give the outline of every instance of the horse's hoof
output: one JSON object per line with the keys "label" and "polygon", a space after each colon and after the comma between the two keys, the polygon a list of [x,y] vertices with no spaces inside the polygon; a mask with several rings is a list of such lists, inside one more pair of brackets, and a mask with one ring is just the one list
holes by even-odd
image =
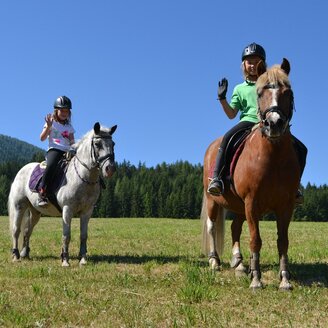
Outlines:
{"label": "horse's hoof", "polygon": [[219,263],[217,259],[213,257],[214,258],[210,258],[209,261],[209,265],[211,270],[216,271],[220,271],[220,267]]}
{"label": "horse's hoof", "polygon": [[20,257],[14,256],[12,258],[12,262],[20,262],[21,261]]}
{"label": "horse's hoof", "polygon": [[253,291],[262,289],[263,287],[263,285],[261,281],[257,279],[253,279],[249,288],[253,290]]}
{"label": "horse's hoof", "polygon": [[293,289],[292,285],[291,284],[288,279],[287,279],[283,277],[279,286],[279,290],[282,291],[289,291]]}
{"label": "horse's hoof", "polygon": [[233,268],[237,268],[242,261],[243,259],[242,255],[239,253],[233,255],[230,263],[230,267]]}
{"label": "horse's hoof", "polygon": [[79,263],[80,266],[86,265],[87,263],[87,259],[84,257],[82,257]]}
{"label": "horse's hoof", "polygon": [[244,266],[242,262],[235,268],[235,276],[238,278],[247,276],[247,271],[245,266]]}
{"label": "horse's hoof", "polygon": [[24,259],[28,259],[29,261],[30,257],[29,255],[30,249],[28,248],[23,248],[21,252],[20,253],[20,257]]}
{"label": "horse's hoof", "polygon": [[68,267],[71,265],[69,263],[65,258],[62,262],[62,267]]}

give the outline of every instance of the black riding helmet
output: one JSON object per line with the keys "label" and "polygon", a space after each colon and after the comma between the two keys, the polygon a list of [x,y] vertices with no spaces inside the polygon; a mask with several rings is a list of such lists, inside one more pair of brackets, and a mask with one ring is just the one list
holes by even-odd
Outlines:
{"label": "black riding helmet", "polygon": [[71,101],[68,97],[64,96],[61,96],[57,98],[54,103],[54,108],[65,108],[72,109],[72,105]]}
{"label": "black riding helmet", "polygon": [[253,55],[259,56],[265,63],[266,59],[266,54],[264,49],[261,45],[254,43],[252,43],[245,47],[245,48],[242,53],[242,60],[243,62],[246,57]]}

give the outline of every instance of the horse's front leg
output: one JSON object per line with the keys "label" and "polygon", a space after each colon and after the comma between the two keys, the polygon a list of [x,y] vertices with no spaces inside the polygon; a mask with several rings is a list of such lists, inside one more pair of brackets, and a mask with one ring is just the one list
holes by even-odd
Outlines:
{"label": "horse's front leg", "polygon": [[85,265],[87,262],[87,246],[88,230],[88,226],[89,220],[91,216],[92,212],[92,210],[89,211],[89,212],[82,216],[81,215],[80,222],[80,249],[79,256],[80,260],[79,264],[81,265]]}
{"label": "horse's front leg", "polygon": [[63,218],[63,226],[62,245],[62,249],[61,253],[62,265],[64,267],[68,267],[69,265],[69,245],[71,238],[71,226],[72,214],[70,209],[66,206],[64,206],[63,209],[62,220]]}
{"label": "horse's front leg", "polygon": [[250,265],[250,275],[252,280],[250,286],[251,289],[256,289],[264,287],[261,281],[260,260],[260,253],[262,242],[260,235],[259,227],[259,223],[257,219],[253,219],[257,216],[247,211],[247,206],[246,211],[247,220],[249,228],[250,236],[250,248],[251,252]]}
{"label": "horse's front leg", "polygon": [[292,285],[289,281],[290,277],[290,273],[288,269],[288,254],[287,256],[289,244],[288,235],[288,230],[290,219],[281,219],[281,216],[277,216],[277,223],[278,237],[277,244],[279,256],[280,268],[279,273],[281,281],[279,288],[281,290],[287,290],[287,291],[292,289]]}
{"label": "horse's front leg", "polygon": [[243,258],[240,248],[240,238],[242,230],[242,225],[245,220],[244,216],[239,215],[235,214],[231,225],[232,247],[232,258],[230,264],[231,268],[235,268],[235,275],[239,277],[245,275],[246,273],[246,269],[242,262]]}

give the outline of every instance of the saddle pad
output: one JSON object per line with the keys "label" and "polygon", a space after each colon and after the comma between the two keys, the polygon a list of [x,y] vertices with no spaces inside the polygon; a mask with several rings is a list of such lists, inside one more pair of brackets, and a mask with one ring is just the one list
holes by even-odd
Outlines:
{"label": "saddle pad", "polygon": [[42,168],[40,164],[34,168],[34,169],[31,174],[29,182],[29,189],[33,192],[38,192],[39,190],[38,186],[39,186],[41,179],[45,170],[45,168]]}
{"label": "saddle pad", "polygon": [[[56,169],[54,173],[53,179],[47,189],[48,191],[47,193],[49,197],[51,194],[55,194],[64,182],[65,174],[66,176],[67,166],[67,162],[65,161],[60,161],[58,164]],[[45,166],[43,162],[35,167],[31,174],[29,182],[29,187],[32,192],[39,192],[40,188],[39,187],[41,180],[42,177],[45,170]]]}

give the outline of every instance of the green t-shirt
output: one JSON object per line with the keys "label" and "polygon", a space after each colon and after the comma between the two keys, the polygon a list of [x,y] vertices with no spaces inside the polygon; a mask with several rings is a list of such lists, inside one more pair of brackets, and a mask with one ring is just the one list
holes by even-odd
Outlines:
{"label": "green t-shirt", "polygon": [[240,121],[247,121],[255,123],[258,123],[259,121],[257,114],[257,99],[255,82],[244,81],[244,82],[235,86],[230,103],[231,107],[241,112],[240,115]]}

